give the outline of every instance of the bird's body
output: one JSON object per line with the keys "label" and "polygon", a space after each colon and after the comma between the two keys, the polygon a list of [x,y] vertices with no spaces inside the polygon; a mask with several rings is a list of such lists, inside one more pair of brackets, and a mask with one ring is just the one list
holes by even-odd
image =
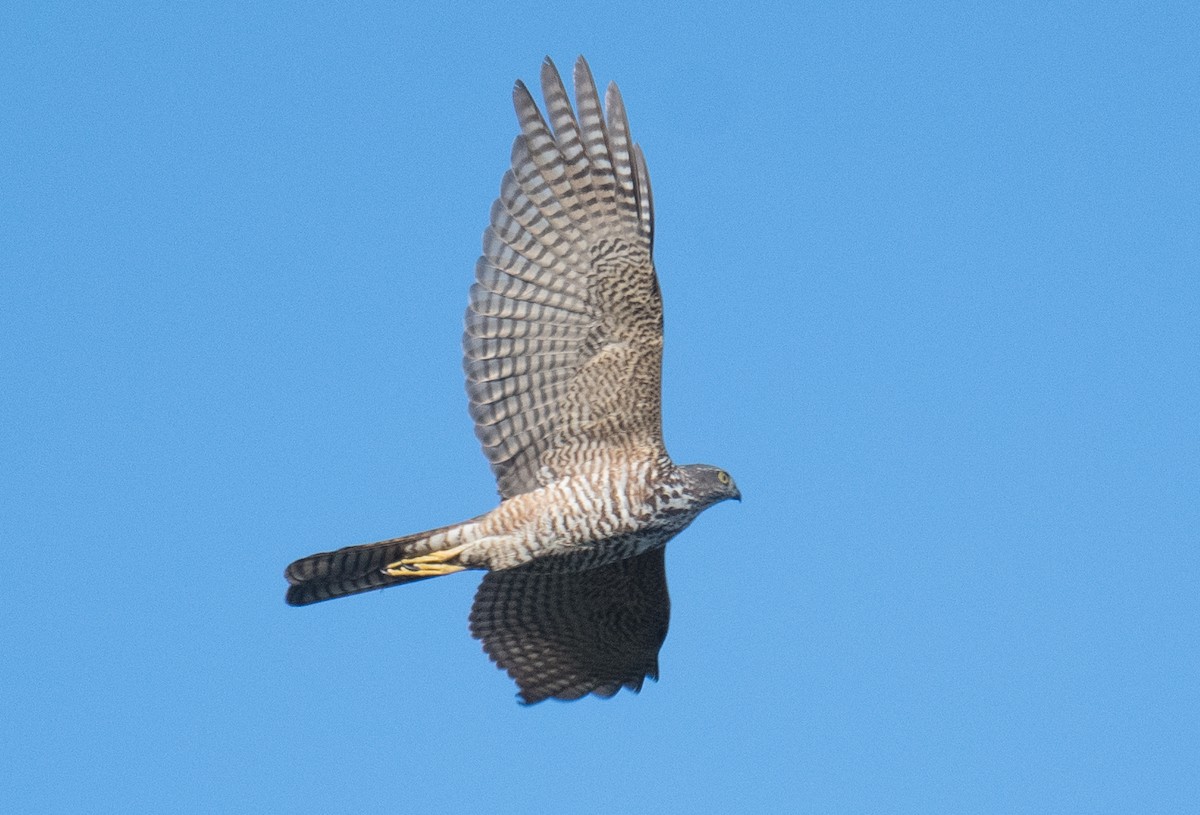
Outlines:
{"label": "bird's body", "polygon": [[696,516],[683,507],[673,505],[658,463],[642,461],[615,467],[603,466],[558,480],[548,486],[510,498],[477,522],[477,542],[469,544],[460,557],[465,566],[492,570],[510,568],[543,561],[549,570],[563,556],[581,558],[567,567],[567,571],[585,565],[597,566],[639,554],[666,541]]}
{"label": "bird's body", "polygon": [[648,176],[640,149],[630,140],[622,101],[614,85],[607,92],[607,123],[587,64],[580,58],[575,73],[578,115],[572,108],[557,70],[547,59],[542,74],[548,123],[521,82],[513,92],[522,131],[513,148],[513,167],[505,176],[486,232],[467,311],[463,347],[471,416],[500,488],[501,505],[481,516],[441,529],[306,557],[287,567],[288,603],[300,605],[468,569],[488,570],[471,613],[471,628],[491,657],[519,683],[524,701],[613,694],[622,686],[638,690],[645,676],[657,677],[657,653],[667,630],[668,604],[662,555],[664,545],[711,504],[740,495],[726,472],[706,465],[677,466],[669,459],[661,438],[660,393],[662,302],[652,261],[653,211]]}
{"label": "bird's body", "polygon": [[[355,578],[355,572],[384,572],[393,563],[453,551],[453,558],[434,560],[444,572],[468,569],[495,570],[530,567],[538,571],[582,571],[639,555],[666,544],[711,504],[696,500],[691,491],[690,469],[669,462],[644,460],[620,463],[599,461],[591,468],[505,500],[492,511],[467,521],[413,536],[314,555],[295,562],[287,570],[290,603],[300,605],[380,586],[346,587],[333,586],[328,596],[319,596],[334,583]],[[419,568],[396,567],[392,576],[397,583],[430,576]],[[373,553],[377,556],[354,563],[351,559]]]}

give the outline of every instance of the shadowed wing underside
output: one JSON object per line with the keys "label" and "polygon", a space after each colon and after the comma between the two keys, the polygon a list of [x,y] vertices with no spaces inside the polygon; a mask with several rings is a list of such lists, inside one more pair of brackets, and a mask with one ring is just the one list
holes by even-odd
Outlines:
{"label": "shadowed wing underside", "polygon": [[575,572],[546,571],[537,564],[487,573],[478,589],[470,618],[471,633],[483,641],[485,652],[518,683],[522,700],[529,705],[550,698],[570,700],[592,693],[608,698],[624,687],[638,692],[647,676],[658,680],[657,654],[665,638],[669,620],[669,604],[664,565],[664,549],[658,548],[632,558],[593,569]]}
{"label": "shadowed wing underside", "polygon": [[464,363],[472,419],[504,499],[526,492],[574,473],[608,454],[620,459],[665,457],[661,439],[660,377],[662,345],[662,303],[652,261],[653,212],[649,180],[641,150],[632,143],[623,103],[615,84],[606,93],[607,123],[590,69],[581,57],[574,70],[578,115],[573,111],[559,72],[547,58],[541,76],[549,124],[525,86],[518,81],[513,94],[521,129],[512,149],[512,168],[506,173],[485,234],[466,316]]}

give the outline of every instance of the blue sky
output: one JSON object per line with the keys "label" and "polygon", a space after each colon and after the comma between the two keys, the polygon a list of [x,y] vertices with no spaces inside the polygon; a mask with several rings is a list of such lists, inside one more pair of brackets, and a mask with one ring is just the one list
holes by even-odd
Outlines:
{"label": "blue sky", "polygon": [[[1199,795],[1200,488],[1200,14],[1188,4],[996,3],[687,5],[506,3],[437,10],[391,4],[214,3],[146,5],[7,2],[0,14],[0,382],[0,520],[6,588],[0,595],[1,810],[15,812],[491,812],[1138,813],[1194,811]],[[496,493],[466,414],[457,342],[480,236],[516,131],[509,94],[514,78],[533,80],[546,53],[566,68],[578,53],[621,88],[656,186],[658,270],[666,302],[665,435],[675,460],[716,463],[735,474],[746,501],[714,508],[667,549],[673,614],[659,681],[637,695],[524,708],[466,631],[473,573],[301,609],[285,607],[282,568],[296,556],[449,523],[489,509]]]}

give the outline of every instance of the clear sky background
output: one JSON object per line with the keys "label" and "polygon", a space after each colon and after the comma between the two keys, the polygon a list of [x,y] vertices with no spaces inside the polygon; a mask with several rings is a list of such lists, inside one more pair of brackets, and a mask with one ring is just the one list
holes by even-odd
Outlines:
{"label": "clear sky background", "polygon": [[[1108,813],[1195,812],[1200,796],[1200,423],[1200,15],[1194,3],[678,4],[674,12],[636,3],[481,4],[69,3],[9,1],[0,9],[0,480],[0,565],[0,811],[18,813],[525,812]],[[656,185],[658,268],[666,302],[665,435],[675,460],[714,462],[735,474],[746,501],[715,507],[667,549],[674,612],[659,683],[611,699],[523,706],[465,629],[475,573],[300,609],[285,607],[282,568],[297,556],[458,521],[492,507],[495,487],[469,427],[459,365],[460,324],[482,231],[516,132],[509,91],[518,76],[532,82],[546,53],[565,68],[583,52],[601,81],[618,80]]]}

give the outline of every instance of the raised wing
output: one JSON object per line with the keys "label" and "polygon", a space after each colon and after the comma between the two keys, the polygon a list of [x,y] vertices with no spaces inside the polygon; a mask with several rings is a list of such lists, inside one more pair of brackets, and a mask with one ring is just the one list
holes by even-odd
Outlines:
{"label": "raised wing", "polygon": [[482,641],[488,655],[518,683],[522,700],[529,705],[551,697],[569,701],[591,693],[608,698],[624,687],[639,692],[646,677],[658,680],[657,656],[668,630],[669,604],[664,565],[664,548],[660,547],[634,557],[596,568],[575,572],[547,571],[540,563],[487,573],[478,589],[470,617],[471,634]]}
{"label": "raised wing", "polygon": [[641,150],[632,143],[623,103],[615,84],[606,93],[607,123],[589,67],[581,56],[575,66],[576,116],[556,67],[546,59],[541,74],[549,126],[523,83],[517,82],[513,96],[521,130],[512,149],[512,168],[504,175],[472,286],[463,342],[468,395],[475,428],[505,498],[543,486],[610,452],[623,459],[665,456],[661,438],[662,302],[652,262],[653,210],[649,179]]}

